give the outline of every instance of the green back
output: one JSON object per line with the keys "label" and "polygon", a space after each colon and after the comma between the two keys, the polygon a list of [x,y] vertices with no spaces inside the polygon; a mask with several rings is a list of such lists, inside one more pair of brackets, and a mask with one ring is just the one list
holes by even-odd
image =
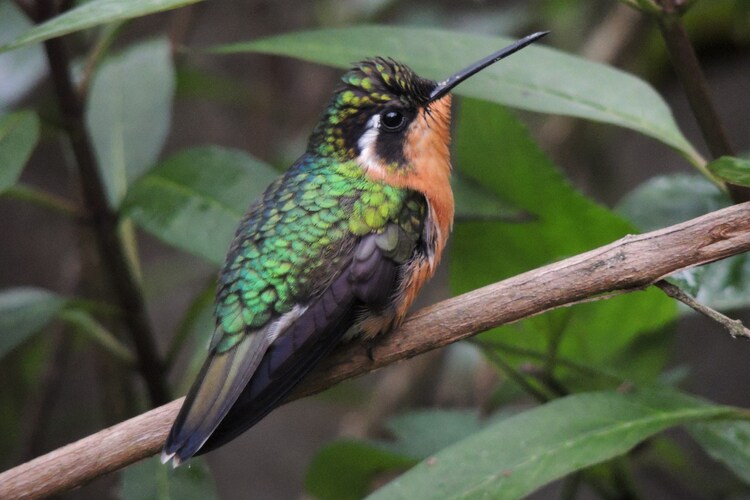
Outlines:
{"label": "green back", "polygon": [[274,317],[289,312],[297,303],[304,302],[320,293],[350,260],[352,248],[359,236],[382,231],[385,246],[398,244],[398,234],[384,231],[388,222],[395,222],[412,236],[409,240],[416,241],[426,209],[422,198],[406,190],[370,180],[354,161],[339,163],[332,159],[305,155],[281,177],[271,184],[262,197],[252,205],[239,227],[220,275],[216,306],[217,328],[212,344],[220,352],[230,349],[242,339],[244,333],[262,328]]}

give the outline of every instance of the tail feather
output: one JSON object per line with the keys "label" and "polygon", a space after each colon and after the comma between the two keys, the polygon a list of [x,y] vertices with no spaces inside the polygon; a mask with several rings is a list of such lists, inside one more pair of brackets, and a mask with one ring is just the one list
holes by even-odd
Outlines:
{"label": "tail feather", "polygon": [[[335,307],[330,307],[331,302],[327,296],[334,294],[330,288],[314,305],[310,306],[304,314],[281,336],[271,345],[248,385],[218,427],[198,451],[197,455],[213,450],[233,439],[254,425],[280,404],[301,380],[316,366],[318,362],[336,346],[356,319],[356,309],[350,300],[338,302]],[[324,312],[326,301],[329,305]],[[335,282],[331,288],[337,287]]]}
{"label": "tail feather", "polygon": [[234,348],[224,353],[211,352],[203,366],[181,409],[165,444],[161,458],[165,463],[171,459],[175,467],[192,456],[210,436],[233,405],[252,376],[266,351],[270,342],[267,336],[260,334],[249,336]]}

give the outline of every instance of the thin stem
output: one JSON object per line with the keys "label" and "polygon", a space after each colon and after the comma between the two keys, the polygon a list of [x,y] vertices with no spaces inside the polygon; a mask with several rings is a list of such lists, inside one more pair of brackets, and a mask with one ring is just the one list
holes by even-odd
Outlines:
{"label": "thin stem", "polygon": [[[543,361],[547,358],[547,354],[542,352],[509,344],[494,340],[489,341],[481,339],[470,339],[470,341],[485,348],[498,349],[508,353],[527,357]],[[617,383],[623,383],[623,378],[604,370],[579,363],[563,357],[558,357],[556,361],[558,365],[563,366],[579,372],[584,375],[588,375],[594,377],[606,377]]]}
{"label": "thin stem", "polygon": [[657,17],[658,23],[674,66],[675,71],[685,91],[689,102],[708,147],[713,157],[734,156],[735,154],[729,142],[725,129],[711,98],[707,81],[690,40],[678,14],[669,13],[668,9],[675,9],[675,0],[660,0],[665,13]]}
{"label": "thin stem", "polygon": [[[692,5],[694,1],[680,0],[657,0],[662,10],[655,14],[656,19],[678,78],[682,85],[689,103],[711,155],[715,159],[724,156],[737,156],[728,139],[726,130],[710,95],[708,83],[680,16]],[[726,183],[730,195],[737,202],[750,200],[750,188],[729,183]]]}
{"label": "thin stem", "polygon": [[94,341],[109,353],[128,366],[134,366],[136,361],[135,357],[131,351],[124,345],[110,332],[88,314],[82,311],[73,309],[69,309],[63,311],[59,316],[61,320],[78,331]]}
{"label": "thin stem", "polygon": [[28,460],[37,455],[44,450],[43,442],[53,418],[50,417],[60,393],[61,386],[65,381],[64,372],[72,351],[72,343],[70,338],[66,336],[60,331],[55,331],[51,340],[51,355],[44,365],[43,372],[37,384],[38,390],[32,393],[24,413],[23,422],[23,434],[21,450],[21,456]]}
{"label": "thin stem", "polygon": [[91,80],[95,71],[102,59],[104,55],[114,41],[124,25],[124,21],[120,21],[105,26],[98,40],[86,58],[81,80],[78,87],[78,92],[80,96],[85,96],[88,92]]}
{"label": "thin stem", "polygon": [[[85,126],[83,102],[74,88],[70,74],[68,53],[61,37],[44,41],[44,46],[51,71],[52,81],[78,168],[85,204],[91,216],[98,246],[120,306],[125,314],[124,319],[136,350],[140,372],[144,379],[153,406],[169,401],[169,394],[166,386],[163,365],[158,353],[152,328],[148,319],[142,291],[130,265],[118,225],[118,216],[109,206],[101,176]],[[39,22],[52,18],[57,14],[54,3],[42,1],[37,3],[39,17],[35,20]]]}
{"label": "thin stem", "polygon": [[699,302],[678,287],[664,280],[656,282],[655,286],[659,288],[667,295],[683,303],[694,310],[702,314],[723,326],[730,334],[734,338],[739,338],[750,339],[750,330],[744,326],[740,320],[732,319],[725,315]]}
{"label": "thin stem", "polygon": [[32,203],[44,208],[46,208],[82,221],[86,221],[86,214],[82,209],[73,202],[67,199],[36,187],[20,183],[18,183],[2,193],[2,196],[13,199]]}
{"label": "thin stem", "polygon": [[[548,352],[544,364],[544,371],[548,377],[553,377],[554,371],[556,365],[560,344],[572,316],[571,309],[567,309],[561,313],[563,318],[554,330],[551,338],[549,341]],[[549,319],[554,322],[554,316],[550,316]]]}
{"label": "thin stem", "polygon": [[523,389],[526,392],[541,403],[546,403],[552,399],[551,395],[546,394],[532,384],[518,371],[514,367],[495,352],[492,350],[486,350],[485,353],[498,367],[510,379]]}

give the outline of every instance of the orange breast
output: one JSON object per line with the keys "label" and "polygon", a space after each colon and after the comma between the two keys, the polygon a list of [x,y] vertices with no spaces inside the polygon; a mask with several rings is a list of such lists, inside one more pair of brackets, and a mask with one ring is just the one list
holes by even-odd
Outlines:
{"label": "orange breast", "polygon": [[413,261],[404,276],[394,317],[374,317],[364,325],[363,331],[368,336],[400,324],[408,309],[424,284],[434,273],[439,262],[453,224],[454,210],[454,201],[450,183],[451,164],[449,147],[450,143],[451,96],[447,95],[441,99],[430,104],[428,109],[421,109],[407,131],[404,153],[409,165],[401,169],[371,168],[366,171],[371,178],[384,181],[393,186],[405,187],[422,193],[429,203],[429,217],[436,231],[432,259],[420,259]]}

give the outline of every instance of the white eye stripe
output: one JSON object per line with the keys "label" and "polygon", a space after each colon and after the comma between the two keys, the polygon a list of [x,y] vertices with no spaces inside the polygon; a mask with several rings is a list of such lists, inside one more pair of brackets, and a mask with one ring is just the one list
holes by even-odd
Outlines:
{"label": "white eye stripe", "polygon": [[359,155],[357,159],[359,163],[365,170],[382,174],[382,163],[377,155],[375,147],[379,133],[380,119],[380,114],[375,114],[368,120],[366,130],[359,139],[357,143],[360,151]]}
{"label": "white eye stripe", "polygon": [[368,121],[366,130],[359,139],[357,143],[360,151],[363,153],[371,147],[373,147],[378,135],[380,123],[380,115],[375,113]]}

